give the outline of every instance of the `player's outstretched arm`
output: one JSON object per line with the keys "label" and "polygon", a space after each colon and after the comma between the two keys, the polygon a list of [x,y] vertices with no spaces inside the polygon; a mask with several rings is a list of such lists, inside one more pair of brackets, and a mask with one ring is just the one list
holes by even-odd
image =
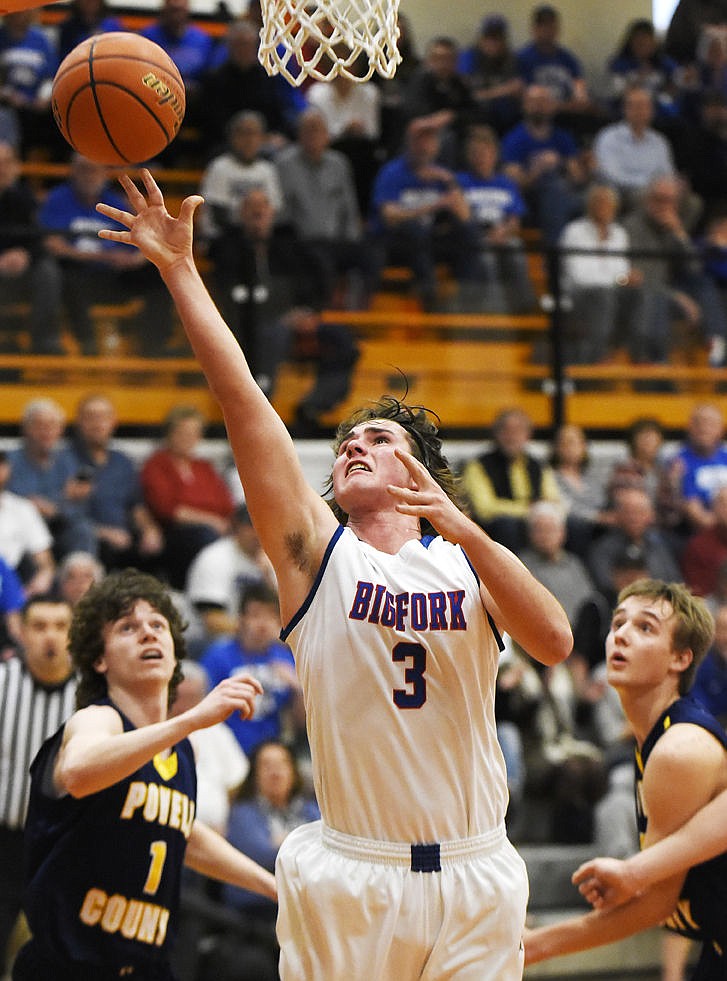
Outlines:
{"label": "player's outstretched arm", "polygon": [[278,899],[274,876],[268,871],[241,852],[215,831],[197,820],[194,823],[185,854],[185,864],[202,875],[252,891],[273,900]]}
{"label": "player's outstretched arm", "polygon": [[591,911],[580,916],[526,931],[524,939],[525,951],[525,964],[529,965],[556,957],[591,949],[623,939],[662,923],[674,909],[679,893],[679,882],[662,891],[654,890],[615,909]]}
{"label": "player's outstretched arm", "polygon": [[560,603],[527,569],[517,557],[492,539],[451,501],[419,461],[411,454],[397,450],[396,454],[408,468],[415,486],[411,488],[389,486],[388,490],[397,500],[397,511],[428,519],[433,526],[445,539],[461,545],[481,580],[486,606],[500,629],[506,632],[536,660],[549,665],[559,663],[570,653],[573,641],[568,619]]}
{"label": "player's outstretched arm", "polygon": [[130,775],[160,752],[168,749],[195,730],[209,727],[228,718],[234,711],[239,711],[245,719],[253,714],[255,701],[263,689],[258,680],[246,674],[223,680],[199,703],[185,712],[165,720],[124,732],[121,717],[112,707],[92,705],[75,713],[66,724],[63,741],[54,766],[54,781],[57,792],[80,798],[107,788]]}
{"label": "player's outstretched arm", "polygon": [[680,828],[642,851],[622,861],[609,858],[597,858],[582,864],[573,875],[573,881],[587,900],[596,908],[605,909],[618,905],[651,888],[656,884],[727,851],[727,791],[723,791],[698,811]]}
{"label": "player's outstretched arm", "polygon": [[655,845],[625,860],[603,857],[595,858],[584,863],[573,873],[572,880],[586,900],[596,909],[609,909],[623,904],[633,897],[640,895],[650,887],[640,874],[638,862],[635,866],[633,862],[659,846]]}
{"label": "player's outstretched arm", "polygon": [[298,545],[298,566],[302,554],[316,566],[335,527],[335,518],[317,493],[308,486],[287,429],[254,380],[240,346],[221,317],[198,272],[193,257],[193,217],[202,198],[196,194],[184,199],[177,219],[167,212],[162,192],[147,169],[142,171],[143,192],[126,175],[120,180],[129,201],[129,212],[100,203],[97,207],[100,212],[125,226],[125,230],[100,230],[100,237],[135,245],[157,267],[172,296],[193,351],[223,412],[230,442],[256,532],[280,579],[289,567],[289,539],[295,534]]}

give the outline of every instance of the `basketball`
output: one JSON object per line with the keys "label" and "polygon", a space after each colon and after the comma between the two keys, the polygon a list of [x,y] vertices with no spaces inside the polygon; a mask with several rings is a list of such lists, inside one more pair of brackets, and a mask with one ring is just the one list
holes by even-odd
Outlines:
{"label": "basketball", "polygon": [[180,73],[172,60],[162,48],[152,41],[133,33],[109,32],[88,38],[71,51],[61,63],[54,79],[52,90],[52,109],[55,120],[65,140],[80,154],[97,163],[109,165],[139,164],[148,161],[165,149],[178,133],[185,111],[185,89]]}

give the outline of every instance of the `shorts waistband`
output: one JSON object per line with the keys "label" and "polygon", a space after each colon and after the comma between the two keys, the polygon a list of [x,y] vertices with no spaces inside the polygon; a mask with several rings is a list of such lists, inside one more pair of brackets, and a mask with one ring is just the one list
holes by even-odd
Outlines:
{"label": "shorts waistband", "polygon": [[441,842],[404,843],[369,839],[349,835],[322,824],[322,839],[325,846],[347,857],[379,864],[408,868],[418,872],[436,872],[441,870],[442,865],[453,864],[484,855],[494,850],[507,837],[504,825],[478,836]]}

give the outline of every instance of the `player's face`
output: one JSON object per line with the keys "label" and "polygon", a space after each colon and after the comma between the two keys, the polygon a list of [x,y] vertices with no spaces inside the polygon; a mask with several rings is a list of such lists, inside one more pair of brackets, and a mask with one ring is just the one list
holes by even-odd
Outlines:
{"label": "player's face", "polygon": [[408,435],[402,426],[395,422],[383,419],[370,421],[355,426],[341,443],[333,469],[333,491],[337,502],[347,513],[352,514],[357,507],[375,507],[382,502],[392,507],[392,499],[386,490],[387,485],[410,486],[411,478],[405,466],[395,455],[395,448],[411,453],[412,449]]}
{"label": "player's face", "polygon": [[145,600],[138,600],[130,612],[116,620],[106,624],[103,631],[104,643],[104,652],[95,665],[96,670],[106,675],[109,686],[132,688],[141,682],[151,682],[167,685],[173,674],[175,663],[174,643],[168,620]]}
{"label": "player's face", "polygon": [[633,692],[641,688],[646,692],[652,690],[656,685],[666,683],[671,671],[679,671],[683,666],[684,652],[675,651],[673,642],[676,622],[672,605],[665,600],[633,595],[626,598],[615,610],[606,642],[607,677],[609,682],[616,690],[627,689]]}

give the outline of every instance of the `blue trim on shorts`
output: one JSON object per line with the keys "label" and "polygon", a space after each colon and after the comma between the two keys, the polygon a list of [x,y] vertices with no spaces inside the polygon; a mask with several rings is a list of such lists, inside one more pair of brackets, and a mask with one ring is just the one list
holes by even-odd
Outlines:
{"label": "blue trim on shorts", "polygon": [[411,844],[411,871],[426,873],[441,872],[440,843],[429,843],[427,844]]}

